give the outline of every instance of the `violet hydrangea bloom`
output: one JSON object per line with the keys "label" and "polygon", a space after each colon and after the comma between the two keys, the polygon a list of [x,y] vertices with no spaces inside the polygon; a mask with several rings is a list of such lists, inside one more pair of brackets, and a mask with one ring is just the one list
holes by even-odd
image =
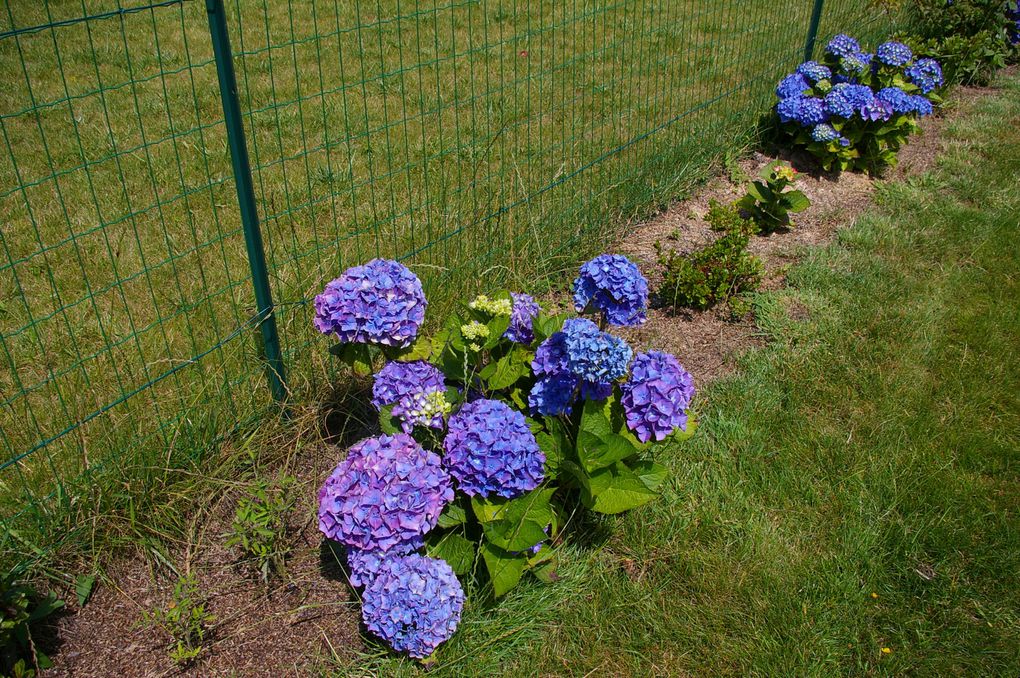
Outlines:
{"label": "violet hydrangea bloom", "polygon": [[944,80],[942,71],[937,61],[929,58],[921,58],[906,68],[904,72],[905,76],[920,89],[923,94],[927,94],[944,84]]}
{"label": "violet hydrangea bloom", "polygon": [[420,281],[416,275],[400,263],[391,260],[375,259],[364,265],[350,268],[338,278],[328,283],[322,293],[315,297],[315,327],[324,334],[335,334],[341,343],[368,343],[399,347],[409,346],[414,340],[423,321],[427,303]]}
{"label": "violet hydrangea bloom", "polygon": [[817,82],[831,78],[832,74],[830,69],[816,61],[807,61],[799,65],[796,71],[811,81]]}
{"label": "violet hydrangea bloom", "polygon": [[656,351],[640,354],[634,360],[631,379],[623,384],[621,403],[624,409],[627,426],[642,443],[651,440],[661,441],[678,428],[685,430],[688,418],[687,411],[695,392],[692,377],[672,355]]}
{"label": "violet hydrangea bloom", "polygon": [[597,326],[589,320],[578,318],[571,318],[564,323],[563,330],[568,370],[586,382],[601,384],[612,382],[625,375],[633,352],[624,340],[599,330]]}
{"label": "violet hydrangea bloom", "polygon": [[372,391],[372,403],[378,411],[386,406],[393,405],[391,412],[401,423],[401,427],[405,433],[410,433],[416,425],[423,425],[432,428],[443,428],[443,412],[435,407],[431,406],[431,401],[445,392],[444,376],[440,370],[426,361],[396,362],[388,362],[376,375]]}
{"label": "violet hydrangea bloom", "polygon": [[803,96],[804,92],[810,89],[811,85],[803,74],[798,72],[787,76],[780,82],[776,89],[777,96],[782,99],[799,96]]}
{"label": "violet hydrangea bloom", "polygon": [[376,551],[368,551],[352,548],[347,548],[346,553],[349,575],[349,580],[352,585],[360,588],[368,585],[390,562],[395,557],[408,554],[415,550],[410,544],[405,547],[398,547],[387,553],[383,553]]}
{"label": "violet hydrangea bloom", "polygon": [[510,293],[513,301],[510,323],[504,335],[510,341],[521,344],[530,344],[534,339],[532,322],[541,310],[537,302],[528,294]]}
{"label": "violet hydrangea bloom", "polygon": [[639,325],[645,323],[648,300],[648,283],[636,265],[624,256],[603,254],[583,264],[573,284],[573,293],[576,311],[581,312],[591,308],[603,313],[605,318],[610,324],[622,326]]}
{"label": "violet hydrangea bloom", "polygon": [[884,64],[890,66],[902,66],[908,63],[913,57],[912,52],[908,46],[902,43],[894,41],[889,41],[878,46],[876,50],[876,55],[879,61]]}
{"label": "violet hydrangea bloom", "polygon": [[580,380],[568,371],[546,375],[537,380],[530,393],[528,399],[530,411],[534,414],[548,416],[569,415],[572,411],[575,396]]}
{"label": "violet hydrangea bloom", "polygon": [[861,107],[860,114],[862,119],[870,121],[887,121],[893,114],[894,110],[892,104],[884,100],[875,98],[870,101]]}
{"label": "violet hydrangea bloom", "polygon": [[465,597],[463,590],[453,571],[445,561],[414,554],[392,558],[367,585],[362,597],[362,618],[368,630],[385,641],[395,650],[419,659],[429,657],[438,646],[452,636],[459,623]]}
{"label": "violet hydrangea bloom", "polygon": [[494,494],[506,498],[511,498],[536,488],[543,481],[545,458],[522,413],[497,400],[480,399],[466,404],[450,418],[447,435],[444,441],[445,455],[443,461],[450,474],[457,482],[459,489],[469,495],[486,497]]}
{"label": "violet hydrangea bloom", "polygon": [[424,449],[406,433],[364,439],[351,447],[347,458],[339,464],[320,489],[318,514],[320,531],[327,537],[350,547],[367,551],[387,552],[421,547],[423,535],[434,527],[444,506],[453,499],[454,493],[449,475],[444,471],[437,455]]}
{"label": "violet hydrangea bloom", "polygon": [[846,57],[857,54],[861,52],[860,44],[856,40],[849,36],[844,34],[840,34],[833,37],[824,50],[828,53],[838,58]]}

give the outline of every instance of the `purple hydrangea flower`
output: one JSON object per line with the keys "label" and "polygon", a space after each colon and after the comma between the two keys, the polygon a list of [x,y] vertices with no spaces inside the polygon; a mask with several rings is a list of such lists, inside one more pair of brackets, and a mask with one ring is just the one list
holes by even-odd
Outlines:
{"label": "purple hydrangea flower", "polygon": [[931,101],[922,95],[910,95],[910,103],[913,111],[922,117],[933,114],[933,107]]}
{"label": "purple hydrangea flower", "polygon": [[435,428],[443,428],[443,414],[428,406],[428,395],[445,392],[444,374],[438,369],[426,361],[412,361],[410,362],[389,362],[377,374],[374,381],[372,403],[377,410],[382,410],[384,406],[393,405],[392,415],[398,419],[405,433],[410,433],[417,424]]}
{"label": "purple hydrangea flower", "polygon": [[367,629],[385,641],[395,650],[419,659],[429,657],[438,646],[453,635],[460,620],[465,597],[463,590],[453,571],[445,561],[414,554],[391,558],[366,587],[362,597],[362,617]]}
{"label": "purple hydrangea flower", "polygon": [[891,105],[894,112],[898,114],[905,114],[914,112],[915,108],[912,101],[911,96],[898,87],[886,87],[879,91],[876,96],[880,100],[886,102]]}
{"label": "purple hydrangea flower", "polygon": [[776,91],[776,95],[781,99],[803,96],[804,92],[812,88],[805,76],[798,72],[787,76],[778,84]]}
{"label": "purple hydrangea flower", "polygon": [[494,494],[506,498],[511,498],[536,488],[543,481],[545,458],[522,413],[511,408],[501,401],[481,399],[466,404],[449,419],[447,436],[444,441],[444,464],[457,483],[460,490],[471,496],[489,496]]}
{"label": "purple hydrangea flower", "polygon": [[850,56],[861,52],[860,44],[856,40],[849,36],[844,34],[839,34],[832,38],[824,50],[828,53],[838,58]]}
{"label": "purple hydrangea flower", "polygon": [[566,347],[566,335],[560,331],[553,334],[541,343],[536,350],[531,366],[534,373],[539,376],[563,373],[569,371],[569,365]]}
{"label": "purple hydrangea flower", "polygon": [[451,480],[437,455],[424,449],[408,435],[399,433],[393,436],[384,435],[363,440],[351,447],[347,458],[336,467],[319,492],[319,529],[327,537],[357,549],[387,553],[395,549],[420,548],[424,534],[434,527],[443,508],[454,496]]}
{"label": "purple hydrangea flower", "polygon": [[944,84],[944,80],[942,71],[937,61],[929,58],[921,58],[906,68],[904,73],[908,79],[918,87],[923,94],[927,94]]}
{"label": "purple hydrangea flower", "polygon": [[537,380],[529,395],[529,408],[532,413],[547,416],[569,415],[572,411],[573,403],[580,380],[568,371],[546,375]]}
{"label": "purple hydrangea flower", "polygon": [[840,135],[838,131],[835,128],[828,124],[823,123],[814,127],[812,131],[812,139],[815,141],[825,143],[838,139]]}
{"label": "purple hydrangea flower", "polygon": [[408,554],[415,550],[410,544],[392,549],[390,553],[383,553],[375,551],[367,551],[351,548],[346,548],[346,553],[349,572],[349,582],[356,587],[367,586],[389,563],[395,557]]}
{"label": "purple hydrangea flower", "polygon": [[534,318],[538,315],[541,309],[537,302],[529,295],[525,294],[511,293],[513,303],[510,324],[504,335],[508,340],[522,344],[530,344],[534,339],[532,323]]}
{"label": "purple hydrangea flower", "polygon": [[797,72],[812,81],[817,82],[831,78],[832,74],[830,69],[816,61],[807,61],[798,66]]}
{"label": "purple hydrangea flower", "polygon": [[804,126],[813,126],[827,121],[828,115],[825,109],[823,100],[816,97],[792,97],[780,101],[776,109],[782,122],[789,122],[794,121]]}
{"label": "purple hydrangea flower", "polygon": [[610,324],[622,326],[638,325],[645,322],[648,299],[648,284],[637,266],[624,256],[603,254],[581,265],[579,275],[572,284],[576,311],[583,312],[590,307],[602,313]]}
{"label": "purple hydrangea flower", "polygon": [[350,268],[340,277],[327,284],[323,292],[315,297],[315,327],[324,334],[335,334],[341,343],[371,343],[405,348],[414,341],[424,317],[427,302],[419,278],[402,264],[391,260],[375,259],[366,264]]}
{"label": "purple hydrangea flower", "polygon": [[860,114],[862,119],[870,121],[885,121],[891,118],[894,111],[893,107],[889,102],[879,99],[873,99],[861,107]]}
{"label": "purple hydrangea flower", "polygon": [[879,61],[884,64],[890,66],[902,66],[908,63],[913,57],[912,52],[908,46],[902,43],[894,41],[889,41],[878,46],[876,50],[876,55]]}
{"label": "purple hydrangea flower", "polygon": [[612,382],[625,375],[633,352],[623,339],[601,332],[595,324],[585,319],[571,318],[564,323],[563,330],[568,370],[585,381],[600,384]]}
{"label": "purple hydrangea flower", "polygon": [[850,118],[874,98],[872,91],[868,86],[843,83],[837,85],[825,96],[824,104],[826,111],[833,116],[845,118]]}
{"label": "purple hydrangea flower", "polygon": [[685,430],[688,418],[687,410],[695,393],[692,377],[673,356],[660,352],[652,351],[637,356],[634,361],[631,379],[623,384],[621,403],[624,409],[627,426],[641,442],[647,442],[652,439],[660,442],[678,428]]}

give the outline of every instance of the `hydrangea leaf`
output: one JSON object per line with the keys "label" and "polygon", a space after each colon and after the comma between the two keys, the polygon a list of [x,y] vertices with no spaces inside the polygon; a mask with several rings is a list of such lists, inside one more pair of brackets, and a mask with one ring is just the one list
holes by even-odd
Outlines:
{"label": "hydrangea leaf", "polygon": [[498,360],[489,364],[478,374],[486,380],[490,390],[501,390],[510,387],[523,377],[530,373],[530,363],[523,361],[517,351],[513,350]]}
{"label": "hydrangea leaf", "polygon": [[394,404],[383,406],[379,411],[379,421],[381,432],[391,435],[395,434],[401,431],[399,420],[392,415]]}
{"label": "hydrangea leaf", "polygon": [[501,519],[482,524],[484,532],[489,542],[509,552],[520,552],[528,549],[548,538],[541,525],[531,520],[516,521],[511,519]]}
{"label": "hydrangea leaf", "polygon": [[597,471],[589,475],[586,482],[582,483],[582,501],[591,509],[600,513],[613,514],[633,509],[650,501],[657,496],[657,492],[649,489],[638,475],[621,463],[617,463],[612,466]]}
{"label": "hydrangea leaf", "polygon": [[372,346],[366,344],[356,343],[339,343],[330,347],[329,352],[333,355],[352,368],[355,373],[360,376],[367,376],[371,374],[375,355]]}
{"label": "hydrangea leaf", "polygon": [[475,543],[455,532],[447,532],[436,543],[430,544],[427,550],[430,556],[446,561],[456,575],[467,575],[472,569],[476,555]]}
{"label": "hydrangea leaf", "polygon": [[553,433],[543,431],[536,435],[536,439],[546,458],[546,468],[550,474],[555,474],[564,456],[565,445],[566,441],[561,437]]}
{"label": "hydrangea leaf", "polygon": [[437,526],[441,528],[447,528],[456,526],[465,523],[467,519],[467,515],[465,509],[457,503],[450,503],[445,507],[438,520]]}
{"label": "hydrangea leaf", "polygon": [[569,318],[569,314],[560,314],[549,316],[541,313],[533,319],[533,330],[536,342],[540,343],[555,333],[560,331],[565,321]]}
{"label": "hydrangea leaf", "polygon": [[[411,362],[421,360],[428,360],[433,354],[436,344],[436,338],[427,338],[420,335],[407,349],[395,349],[388,347],[383,349],[384,354],[391,360],[397,360],[403,362]],[[439,344],[441,350],[444,341]]]}
{"label": "hydrangea leaf", "polygon": [[786,209],[791,212],[800,212],[806,209],[810,206],[810,201],[802,191],[794,190],[783,194]]}
{"label": "hydrangea leaf", "polygon": [[668,469],[661,464],[650,460],[643,460],[633,465],[631,469],[648,489],[654,492],[658,492],[662,484],[669,475]]}
{"label": "hydrangea leaf", "polygon": [[[552,555],[539,563],[531,567],[531,571],[538,580],[547,584],[556,582],[561,578],[558,574],[558,556]],[[548,549],[548,547],[543,547],[542,553]]]}
{"label": "hydrangea leaf", "polygon": [[522,557],[512,555],[487,542],[483,542],[480,548],[493,588],[495,598],[501,597],[514,588],[520,580],[527,564],[527,560]]}
{"label": "hydrangea leaf", "polygon": [[612,405],[615,400],[611,398],[602,403],[594,401],[585,401],[581,423],[577,438],[577,450],[578,456],[585,470],[590,473],[599,469],[607,467],[634,454],[638,450],[629,439],[614,432],[610,418],[612,414]]}
{"label": "hydrangea leaf", "polygon": [[511,316],[501,316],[494,317],[486,323],[489,331],[488,338],[483,347],[489,349],[495,347],[501,341],[510,324]]}

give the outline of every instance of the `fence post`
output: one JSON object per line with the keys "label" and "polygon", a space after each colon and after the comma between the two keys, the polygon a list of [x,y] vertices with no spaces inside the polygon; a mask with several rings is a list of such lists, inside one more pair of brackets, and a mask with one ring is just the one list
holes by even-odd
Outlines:
{"label": "fence post", "polygon": [[812,59],[824,3],[824,0],[815,0],[809,26],[807,38],[805,46],[803,61],[809,61]]}
{"label": "fence post", "polygon": [[246,247],[260,323],[263,353],[267,364],[267,377],[274,400],[283,401],[286,397],[285,374],[276,319],[268,277],[265,253],[256,205],[248,152],[240,109],[236,77],[234,69],[223,0],[206,0],[210,30],[218,77],[221,98]]}

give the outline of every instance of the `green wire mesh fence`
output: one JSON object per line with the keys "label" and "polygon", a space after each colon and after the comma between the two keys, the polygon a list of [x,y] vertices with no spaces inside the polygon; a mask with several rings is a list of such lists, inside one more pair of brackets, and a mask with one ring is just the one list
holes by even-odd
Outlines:
{"label": "green wire mesh fence", "polygon": [[[102,503],[100,473],[116,478],[120,494],[144,493],[158,470],[186,464],[228,432],[263,415],[272,403],[262,348],[268,314],[253,285],[251,220],[242,218],[249,183],[275,315],[289,390],[313,394],[332,375],[321,350],[311,350],[310,299],[345,267],[376,256],[399,258],[421,275],[436,314],[465,293],[501,284],[520,285],[571,267],[621,233],[626,224],[679,194],[769,110],[775,81],[801,59],[815,18],[820,42],[842,30],[869,39],[890,33],[898,17],[874,6],[850,0],[539,0],[173,0],[128,6],[120,0],[5,0],[0,30],[0,314],[0,505],[4,554],[40,554]],[[251,170],[237,162],[223,108],[233,100]],[[230,36],[217,58],[209,12],[222,11]],[[226,64],[236,72],[237,92],[222,89]]]}

